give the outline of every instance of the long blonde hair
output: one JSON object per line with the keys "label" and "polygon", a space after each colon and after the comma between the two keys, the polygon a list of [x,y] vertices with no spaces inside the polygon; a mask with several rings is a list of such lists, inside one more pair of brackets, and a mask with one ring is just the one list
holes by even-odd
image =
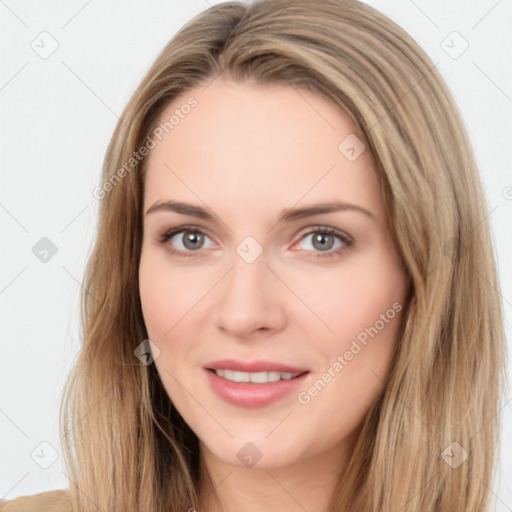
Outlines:
{"label": "long blonde hair", "polygon": [[[433,63],[405,31],[371,7],[354,0],[262,0],[248,5],[231,1],[213,6],[187,23],[163,49],[126,106],[113,135],[104,161],[97,237],[86,270],[81,299],[83,346],[67,382],[61,410],[61,429],[73,508],[77,511],[185,511],[192,507],[201,510],[197,492],[200,478],[198,439],[171,404],[153,365],[142,364],[134,355],[135,348],[147,337],[139,299],[138,270],[141,249],[144,160],[130,160],[154,132],[163,110],[181,93],[222,76],[240,82],[287,85],[321,94],[351,117],[374,156],[393,236],[413,284],[390,375],[367,416],[349,465],[332,498],[331,511],[372,512],[481,512],[487,508],[499,436],[498,409],[505,378],[505,344],[495,260],[481,183],[465,127],[450,93]],[[451,464],[454,455],[463,463]]]}

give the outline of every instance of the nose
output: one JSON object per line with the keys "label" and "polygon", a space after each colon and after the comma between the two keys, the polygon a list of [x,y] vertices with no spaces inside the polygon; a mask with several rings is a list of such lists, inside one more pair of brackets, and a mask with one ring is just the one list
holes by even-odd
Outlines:
{"label": "nose", "polygon": [[247,340],[256,335],[268,334],[284,329],[287,320],[285,312],[286,288],[276,275],[268,266],[263,254],[250,264],[236,254],[233,260],[233,266],[218,285],[215,310],[215,319],[217,328],[234,338]]}

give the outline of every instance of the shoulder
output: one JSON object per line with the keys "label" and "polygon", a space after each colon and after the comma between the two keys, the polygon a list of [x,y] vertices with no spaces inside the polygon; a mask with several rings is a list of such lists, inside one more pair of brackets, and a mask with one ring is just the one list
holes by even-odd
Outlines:
{"label": "shoulder", "polygon": [[54,490],[27,496],[21,496],[12,500],[6,501],[0,501],[0,512],[70,512],[72,509],[68,490]]}

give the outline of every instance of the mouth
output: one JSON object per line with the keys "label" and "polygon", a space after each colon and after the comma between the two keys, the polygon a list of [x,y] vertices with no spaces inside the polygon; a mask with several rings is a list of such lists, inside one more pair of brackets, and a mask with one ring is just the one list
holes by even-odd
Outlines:
{"label": "mouth", "polygon": [[224,403],[247,409],[253,409],[262,408],[280,400],[291,400],[294,393],[302,386],[307,385],[311,371],[303,370],[293,372],[273,370],[261,371],[249,371],[235,370],[231,368],[208,368],[203,368],[206,379],[206,384]]}

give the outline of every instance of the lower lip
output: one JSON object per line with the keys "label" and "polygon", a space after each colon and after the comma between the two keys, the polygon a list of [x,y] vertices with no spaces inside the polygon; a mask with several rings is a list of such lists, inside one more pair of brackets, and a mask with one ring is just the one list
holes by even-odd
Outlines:
{"label": "lower lip", "polygon": [[216,373],[210,370],[205,370],[211,386],[218,396],[230,404],[248,408],[256,408],[265,406],[288,394],[302,384],[309,373],[308,372],[290,380],[282,380],[262,384],[241,382],[241,383],[234,382],[218,376]]}

